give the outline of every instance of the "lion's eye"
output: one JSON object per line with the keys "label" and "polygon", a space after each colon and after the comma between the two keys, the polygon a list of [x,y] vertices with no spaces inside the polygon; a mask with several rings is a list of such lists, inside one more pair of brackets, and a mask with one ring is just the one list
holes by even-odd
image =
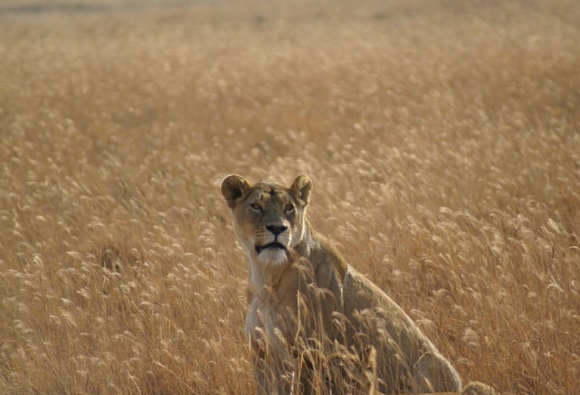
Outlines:
{"label": "lion's eye", "polygon": [[258,212],[262,211],[262,207],[258,204],[256,203],[254,203],[250,205],[250,208],[254,211]]}
{"label": "lion's eye", "polygon": [[285,210],[288,214],[289,213],[293,212],[295,208],[294,205],[290,204],[288,204],[285,206]]}

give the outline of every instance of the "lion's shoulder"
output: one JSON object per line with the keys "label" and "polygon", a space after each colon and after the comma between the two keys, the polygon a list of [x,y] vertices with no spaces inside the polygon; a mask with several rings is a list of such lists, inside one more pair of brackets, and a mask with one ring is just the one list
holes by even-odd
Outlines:
{"label": "lion's shoulder", "polygon": [[311,261],[318,276],[318,273],[325,276],[335,275],[341,284],[344,280],[348,269],[348,265],[346,261],[328,238],[318,232],[314,231],[308,223],[308,230],[305,234],[303,242],[310,247],[301,254]]}

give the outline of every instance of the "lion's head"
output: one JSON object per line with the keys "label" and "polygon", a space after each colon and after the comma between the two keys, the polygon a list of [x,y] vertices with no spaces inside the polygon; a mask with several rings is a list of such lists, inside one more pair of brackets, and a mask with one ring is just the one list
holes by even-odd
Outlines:
{"label": "lion's head", "polygon": [[246,179],[238,175],[229,175],[221,182],[221,191],[228,205],[232,211],[234,231],[239,241],[245,249],[251,260],[266,265],[284,264],[288,259],[288,250],[296,246],[302,241],[306,227],[305,222],[305,216],[312,185],[310,178],[305,175],[298,176],[289,188],[276,183],[266,182],[260,182],[253,185]]}

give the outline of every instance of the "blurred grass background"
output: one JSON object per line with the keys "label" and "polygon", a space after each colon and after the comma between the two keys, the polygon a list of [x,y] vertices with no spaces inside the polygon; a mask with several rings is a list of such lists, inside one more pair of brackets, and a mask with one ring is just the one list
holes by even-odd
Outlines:
{"label": "blurred grass background", "polygon": [[580,110],[580,7],[576,1],[417,1],[150,1],[0,1],[0,393],[250,393],[255,390],[244,333],[246,264],[230,225],[230,215],[218,192],[220,179],[230,173],[290,183],[298,172],[310,174],[315,184],[309,214],[315,227],[334,240],[345,257],[402,305],[458,369],[464,380],[486,381],[501,390],[519,394],[575,394],[580,370]]}

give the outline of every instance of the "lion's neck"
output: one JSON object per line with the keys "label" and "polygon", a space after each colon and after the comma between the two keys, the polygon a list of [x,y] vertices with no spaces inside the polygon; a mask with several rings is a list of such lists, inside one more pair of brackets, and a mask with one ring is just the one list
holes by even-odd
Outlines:
{"label": "lion's neck", "polygon": [[292,264],[290,261],[283,264],[269,265],[264,265],[253,260],[250,263],[250,274],[249,279],[250,291],[255,294],[257,294],[265,289],[275,290],[281,279],[290,268]]}
{"label": "lion's neck", "polygon": [[295,254],[299,257],[305,258],[310,260],[312,252],[316,247],[317,243],[316,242],[316,232],[312,228],[307,220],[305,222],[305,228],[303,237],[300,243],[297,244],[293,249]]}
{"label": "lion's neck", "polygon": [[251,258],[250,265],[248,295],[249,301],[256,297],[268,297],[264,295],[271,295],[282,299],[297,290],[288,289],[285,284],[290,283],[294,281],[280,281],[284,278],[289,280],[294,276],[299,276],[298,265],[295,264],[301,259],[306,259],[315,274],[319,265],[323,262],[332,266],[341,281],[344,280],[347,269],[347,263],[327,239],[312,229],[309,223],[305,223],[306,228],[301,242],[288,251],[288,260],[284,264],[268,265],[264,265]]}

